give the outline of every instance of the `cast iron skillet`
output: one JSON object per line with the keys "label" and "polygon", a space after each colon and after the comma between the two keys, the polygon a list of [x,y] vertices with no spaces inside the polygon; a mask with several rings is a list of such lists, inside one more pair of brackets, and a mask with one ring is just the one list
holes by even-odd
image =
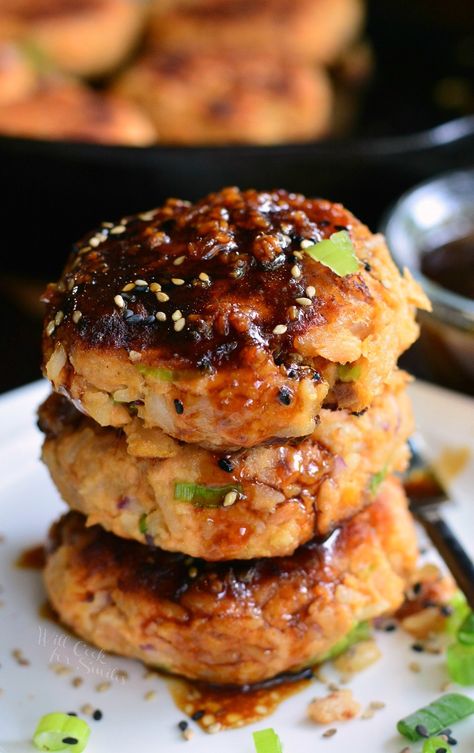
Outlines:
{"label": "cast iron skillet", "polygon": [[459,51],[474,29],[474,5],[471,0],[451,0],[449,7],[440,0],[369,0],[368,35],[373,45],[376,64],[373,80],[362,96],[359,119],[352,138],[308,144],[261,147],[249,146],[186,148],[161,147],[135,148],[0,138],[2,271],[54,278],[59,273],[71,243],[100,222],[155,206],[169,196],[194,199],[225,185],[262,188],[282,187],[343,202],[374,228],[383,210],[408,187],[441,171],[474,164],[474,115],[456,118],[461,110],[441,110],[432,96],[441,77],[473,75],[474,68],[462,68]]}

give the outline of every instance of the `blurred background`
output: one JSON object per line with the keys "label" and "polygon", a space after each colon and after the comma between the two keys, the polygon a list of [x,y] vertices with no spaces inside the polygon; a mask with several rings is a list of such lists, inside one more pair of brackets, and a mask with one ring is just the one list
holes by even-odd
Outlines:
{"label": "blurred background", "polygon": [[[411,187],[446,171],[474,168],[474,0],[223,0],[0,0],[0,162],[2,174],[2,265],[0,285],[0,319],[7,356],[0,374],[0,392],[39,378],[41,310],[38,297],[45,283],[58,276],[72,243],[100,222],[154,207],[170,195],[193,199],[228,184],[261,188],[282,187],[343,202],[374,230],[386,224],[390,208]],[[403,365],[422,377],[474,394],[474,180],[456,194],[464,196],[462,216],[470,221],[438,225],[432,215],[429,233],[419,233],[407,260],[414,205],[399,214],[405,233],[392,232],[395,256],[437,285],[450,291],[424,327],[436,331],[409,352]],[[436,251],[435,265],[422,260]],[[451,241],[462,242],[453,253]]]}

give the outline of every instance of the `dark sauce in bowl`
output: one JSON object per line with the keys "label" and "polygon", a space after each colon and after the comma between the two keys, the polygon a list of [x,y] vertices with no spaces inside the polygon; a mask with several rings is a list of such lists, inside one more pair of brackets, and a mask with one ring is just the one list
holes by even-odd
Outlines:
{"label": "dark sauce in bowl", "polygon": [[446,243],[427,252],[421,258],[421,271],[428,278],[442,287],[474,301],[474,232],[469,235]]}

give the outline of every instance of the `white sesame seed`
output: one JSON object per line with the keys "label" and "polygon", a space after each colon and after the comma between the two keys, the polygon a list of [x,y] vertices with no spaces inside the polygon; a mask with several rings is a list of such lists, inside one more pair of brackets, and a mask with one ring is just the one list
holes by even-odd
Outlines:
{"label": "white sesame seed", "polygon": [[196,567],[194,566],[189,568],[188,573],[189,577],[193,578],[197,577],[198,571]]}
{"label": "white sesame seed", "polygon": [[174,330],[177,332],[181,331],[184,328],[185,324],[185,318],[181,318],[174,323]]}
{"label": "white sesame seed", "polygon": [[102,226],[109,229],[112,228],[113,228],[113,223],[109,222],[102,222]]}
{"label": "white sesame seed", "polygon": [[144,212],[138,215],[139,220],[148,221],[154,220],[155,212],[154,210],[152,211]]}
{"label": "white sesame seed", "polygon": [[60,325],[64,317],[64,313],[61,310],[57,312],[55,316],[55,325],[58,326]]}
{"label": "white sesame seed", "polygon": [[222,725],[218,722],[216,722],[212,724],[207,728],[208,733],[213,734],[214,734],[220,731]]}
{"label": "white sesame seed", "polygon": [[80,707],[81,712],[86,715],[92,715],[94,711],[94,707],[90,704],[87,703]]}
{"label": "white sesame seed", "polygon": [[90,246],[92,246],[93,248],[97,248],[101,241],[100,240],[98,237],[94,236],[95,237],[90,238],[89,242]]}
{"label": "white sesame seed", "polygon": [[303,259],[303,253],[299,251],[293,251],[293,256],[298,259]]}
{"label": "white sesame seed", "polygon": [[186,257],[187,256],[183,255],[178,257],[173,261],[173,265],[178,266],[182,264],[185,261]]}
{"label": "white sesame seed", "polygon": [[47,335],[50,336],[52,335],[55,329],[56,325],[54,320],[51,320],[47,325],[45,330]]}
{"label": "white sesame seed", "polygon": [[183,318],[182,313],[180,310],[175,310],[172,315],[171,319],[175,322]]}
{"label": "white sesame seed", "polygon": [[118,295],[115,295],[114,300],[115,304],[120,308],[124,308],[125,306],[125,302],[123,298],[120,294],[116,294]]}
{"label": "white sesame seed", "polygon": [[208,274],[204,272],[202,272],[199,274],[199,278],[201,281],[208,282],[210,281],[210,278]]}
{"label": "white sesame seed", "polygon": [[296,302],[301,305],[307,307],[305,306],[310,306],[312,303],[311,299],[304,297],[299,297],[301,298],[296,298]]}
{"label": "white sesame seed", "polygon": [[160,284],[156,282],[152,282],[149,286],[150,290],[151,291],[155,293],[161,291],[161,286]]}
{"label": "white sesame seed", "polygon": [[223,502],[223,506],[226,507],[232,506],[236,501],[239,494],[235,491],[229,491],[225,496]]}
{"label": "white sesame seed", "polygon": [[96,686],[95,688],[97,692],[104,692],[108,690],[111,686],[111,683],[109,682],[102,682],[97,685]]}
{"label": "white sesame seed", "polygon": [[148,282],[142,279],[138,279],[136,280],[135,281],[135,286],[143,287],[142,286],[148,287]]}
{"label": "white sesame seed", "polygon": [[280,335],[286,333],[287,329],[287,326],[282,324],[278,324],[280,325],[275,326],[273,330],[273,333],[277,335]]}
{"label": "white sesame seed", "polygon": [[306,249],[311,247],[311,246],[315,245],[314,242],[308,239],[305,239],[301,241],[300,246],[302,249]]}
{"label": "white sesame seed", "polygon": [[194,735],[194,731],[192,729],[188,728],[184,730],[182,734],[183,738],[188,741],[191,740]]}
{"label": "white sesame seed", "polygon": [[68,291],[71,291],[75,284],[75,280],[73,276],[72,278],[69,279],[67,283],[67,287]]}
{"label": "white sesame seed", "polygon": [[215,723],[216,720],[214,715],[209,713],[210,714],[205,714],[202,718],[201,722],[203,726],[207,727],[214,723]]}
{"label": "white sesame seed", "polygon": [[139,352],[134,350],[130,350],[132,351],[129,351],[129,357],[130,361],[134,363],[140,361],[143,355]]}
{"label": "white sesame seed", "polygon": [[160,291],[156,293],[156,297],[159,302],[165,302],[169,301],[169,296],[165,293]]}
{"label": "white sesame seed", "polygon": [[293,278],[297,279],[301,277],[301,269],[295,264],[291,269],[291,274]]}
{"label": "white sesame seed", "polygon": [[158,311],[155,316],[158,321],[166,321],[167,317],[165,312],[159,311]]}
{"label": "white sesame seed", "polygon": [[150,701],[155,699],[157,694],[156,691],[152,690],[150,690],[145,693],[144,698],[145,700]]}
{"label": "white sesame seed", "polygon": [[183,279],[179,278],[171,278],[172,283],[175,285],[180,286],[184,284],[185,282]]}
{"label": "white sesame seed", "polygon": [[135,283],[128,283],[122,288],[122,292],[128,292],[134,289],[135,287]]}
{"label": "white sesame seed", "polygon": [[314,298],[315,294],[316,294],[316,290],[314,286],[308,286],[305,291],[308,298]]}
{"label": "white sesame seed", "polygon": [[122,233],[126,231],[126,227],[123,225],[118,225],[112,228],[111,227],[110,233],[114,235],[122,234]]}
{"label": "white sesame seed", "polygon": [[72,320],[76,325],[82,317],[82,312],[79,310],[75,310],[72,315]]}
{"label": "white sesame seed", "polygon": [[298,310],[296,306],[291,306],[290,308],[289,306],[288,312],[289,318],[292,320],[294,320],[298,318]]}

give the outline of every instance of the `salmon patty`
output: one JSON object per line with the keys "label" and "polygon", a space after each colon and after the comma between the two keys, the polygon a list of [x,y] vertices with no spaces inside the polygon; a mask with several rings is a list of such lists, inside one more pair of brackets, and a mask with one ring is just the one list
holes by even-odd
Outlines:
{"label": "salmon patty", "polygon": [[105,650],[138,659],[169,672],[213,683],[236,684],[254,683],[314,663],[359,622],[395,611],[403,601],[405,579],[415,567],[417,549],[414,528],[400,483],[390,478],[384,485],[376,502],[322,542],[314,541],[297,550],[292,557],[211,564],[121,539],[96,526],[87,529],[83,515],[70,512],[51,528],[51,545],[44,574],[49,600],[63,622],[77,634]]}
{"label": "salmon patty", "polygon": [[[177,439],[212,449],[227,450],[250,447],[275,439],[311,435],[322,406],[360,412],[382,391],[401,353],[418,337],[414,307],[430,307],[427,299],[407,271],[401,276],[393,263],[382,236],[373,234],[343,206],[282,191],[264,192],[226,188],[194,204],[170,198],[161,208],[103,225],[77,244],[58,283],[49,285],[43,297],[47,304],[43,341],[44,371],[57,389],[101,425],[124,426],[138,416],[146,428],[157,427]],[[354,251],[355,273],[340,275],[305,251],[310,246],[317,254],[318,244],[326,239],[333,250],[335,238]]]}
{"label": "salmon patty", "polygon": [[139,105],[154,122],[161,143],[180,144],[218,144],[239,143],[272,144],[310,140],[327,134],[330,129],[332,110],[332,92],[328,77],[324,71],[302,63],[289,61],[277,53],[248,55],[236,52],[216,53],[203,53],[186,50],[179,53],[156,52],[147,54],[124,72],[114,87],[114,91]]}
{"label": "salmon patty", "polygon": [[183,0],[154,0],[149,31],[150,42],[160,49],[179,51],[184,49],[201,52],[238,50],[250,55],[264,51],[269,52],[279,50],[287,57],[299,57],[311,62],[332,63],[358,35],[362,26],[364,12],[362,0],[270,0]]}
{"label": "salmon patty", "polygon": [[40,409],[40,425],[46,435],[42,456],[62,497],[71,507],[87,515],[87,525],[99,524],[115,534],[210,561],[291,555],[295,549],[318,534],[326,534],[373,499],[377,484],[384,474],[404,470],[408,455],[406,440],[413,429],[411,406],[405,391],[406,375],[396,371],[391,383],[362,416],[323,409],[313,434],[302,440],[274,444],[222,455],[175,441],[157,429],[144,429],[137,420],[121,430],[101,427],[75,410],[66,399],[53,394]]}
{"label": "salmon patty", "polygon": [[81,76],[100,76],[115,68],[130,52],[137,41],[143,26],[145,13],[142,3],[131,0],[3,0],[0,4],[0,39],[6,39],[23,43],[33,50],[44,62],[52,64],[65,73]]}

